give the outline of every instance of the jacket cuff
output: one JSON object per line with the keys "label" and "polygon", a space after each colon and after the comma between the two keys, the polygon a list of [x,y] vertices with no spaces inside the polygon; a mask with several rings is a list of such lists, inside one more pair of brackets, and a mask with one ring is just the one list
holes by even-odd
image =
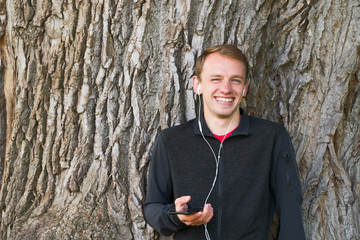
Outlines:
{"label": "jacket cuff", "polygon": [[[177,214],[168,214],[170,220],[177,226],[178,226],[178,230],[184,229],[185,228],[189,226],[187,225],[179,219]],[[173,211],[171,212],[175,211],[175,204],[173,203],[168,210],[168,212]]]}

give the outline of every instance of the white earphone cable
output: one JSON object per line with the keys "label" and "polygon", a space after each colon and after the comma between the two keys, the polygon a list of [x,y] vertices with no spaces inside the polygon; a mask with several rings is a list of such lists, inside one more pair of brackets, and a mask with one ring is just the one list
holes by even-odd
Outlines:
{"label": "white earphone cable", "polygon": [[[223,145],[223,143],[229,131],[231,125],[239,108],[235,111],[223,138],[220,144],[219,150],[218,152],[218,156],[216,157],[215,153],[209,142],[208,142],[203,133],[200,119],[201,117],[201,101],[200,94],[198,94],[199,96],[199,102],[198,121],[199,129],[201,133],[202,137],[209,147],[214,157],[216,165],[215,174],[215,176],[210,190],[204,202],[204,206],[205,206],[213,190],[217,180],[218,174],[219,164],[221,152]],[[207,240],[211,240],[209,233],[207,229],[207,223],[204,224],[205,232],[205,236]],[[198,91],[199,93],[199,88]]]}

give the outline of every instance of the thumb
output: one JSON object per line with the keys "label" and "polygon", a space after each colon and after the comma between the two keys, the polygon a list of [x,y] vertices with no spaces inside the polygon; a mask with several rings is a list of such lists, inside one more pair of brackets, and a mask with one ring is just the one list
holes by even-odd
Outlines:
{"label": "thumb", "polygon": [[187,203],[191,200],[191,196],[183,196],[181,197],[176,199],[175,201],[175,205],[182,205]]}

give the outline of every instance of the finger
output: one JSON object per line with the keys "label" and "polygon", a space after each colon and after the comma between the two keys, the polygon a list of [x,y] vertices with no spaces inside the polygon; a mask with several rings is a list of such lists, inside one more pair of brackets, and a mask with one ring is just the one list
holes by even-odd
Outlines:
{"label": "finger", "polygon": [[186,215],[178,214],[180,215],[177,215],[179,219],[187,225],[192,225],[194,226],[197,221],[196,217],[192,216],[196,214]]}
{"label": "finger", "polygon": [[213,208],[210,206],[212,205],[208,206],[207,217],[205,221],[208,222],[212,219],[213,215]]}
{"label": "finger", "polygon": [[197,212],[199,213],[196,213],[189,215],[186,216],[186,221],[188,225],[197,226],[202,225],[204,220],[204,217],[202,212]]}
{"label": "finger", "polygon": [[191,197],[189,196],[183,196],[181,197],[176,199],[175,201],[175,205],[176,211],[186,211],[188,207],[187,206],[186,204],[190,201]]}
{"label": "finger", "polygon": [[177,198],[175,201],[175,205],[180,205],[188,203],[191,199],[191,196],[184,196]]}
{"label": "finger", "polygon": [[213,209],[209,203],[207,206],[205,206],[203,211],[198,213],[195,215],[193,215],[193,219],[191,220],[192,224],[193,225],[197,225],[195,226],[201,225],[207,223],[212,219],[213,215]]}
{"label": "finger", "polygon": [[212,207],[211,204],[206,204],[203,209],[203,213],[206,215],[207,215],[212,211]]}
{"label": "finger", "polygon": [[206,223],[210,221],[213,216],[213,207],[212,209],[211,204],[207,204],[204,206],[203,217],[203,222]]}
{"label": "finger", "polygon": [[196,226],[204,224],[206,220],[208,217],[208,210],[204,207],[203,211],[199,212],[189,215],[186,216],[186,221],[191,225]]}

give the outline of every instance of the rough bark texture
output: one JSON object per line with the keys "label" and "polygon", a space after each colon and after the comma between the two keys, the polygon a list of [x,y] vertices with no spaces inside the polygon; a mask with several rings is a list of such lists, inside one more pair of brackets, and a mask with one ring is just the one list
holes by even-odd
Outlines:
{"label": "rough bark texture", "polygon": [[252,114],[283,123],[291,135],[297,155],[304,195],[303,212],[307,239],[360,239],[360,58],[360,2],[343,0],[284,0],[220,1],[90,0],[77,1],[53,0],[0,0],[0,174],[2,178],[0,197],[1,218],[0,239],[156,239],[157,235],[144,221],[142,210],[145,195],[146,179],[152,148],[159,130],[195,117],[195,102],[191,84],[195,59],[204,48],[214,44],[229,43],[239,46],[249,58],[251,69],[250,91],[247,97],[247,111]]}

